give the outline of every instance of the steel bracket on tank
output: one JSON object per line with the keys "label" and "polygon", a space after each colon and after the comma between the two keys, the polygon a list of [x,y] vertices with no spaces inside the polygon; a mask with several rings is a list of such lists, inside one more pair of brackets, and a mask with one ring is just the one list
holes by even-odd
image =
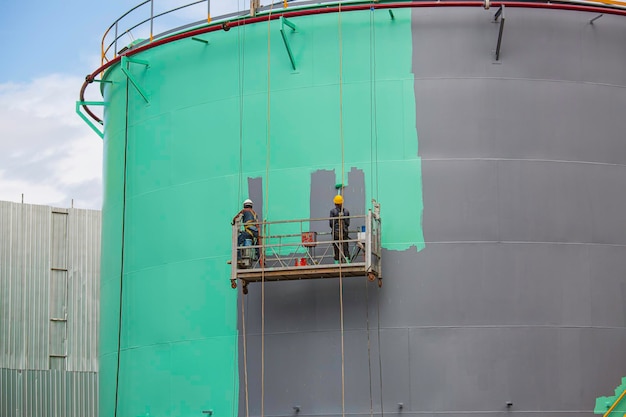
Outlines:
{"label": "steel bracket on tank", "polygon": [[292,29],[292,31],[296,32],[296,26],[285,18],[281,16],[281,27],[280,32],[290,60],[293,70],[296,70],[296,65],[294,57],[284,29],[285,25]]}
{"label": "steel bracket on tank", "polygon": [[498,22],[498,18],[500,21],[499,31],[496,49],[496,61],[498,61],[500,54],[503,31],[505,21],[505,17],[504,10],[506,5],[502,4],[497,11],[494,16],[494,22]]}
{"label": "steel bracket on tank", "polygon": [[82,120],[86,122],[89,127],[102,139],[104,138],[104,133],[86,116],[79,110],[83,106],[102,106],[106,104],[106,102],[86,101],[76,101],[76,113],[80,116]]}
{"label": "steel bracket on tank", "polygon": [[136,89],[145,101],[147,103],[149,103],[148,95],[141,87],[138,83],[134,76],[130,73],[129,68],[130,67],[129,63],[133,63],[143,65],[147,68],[149,68],[149,62],[147,61],[131,58],[125,57],[127,56],[122,56],[121,61],[121,65],[120,67],[122,71],[127,77],[131,83]]}

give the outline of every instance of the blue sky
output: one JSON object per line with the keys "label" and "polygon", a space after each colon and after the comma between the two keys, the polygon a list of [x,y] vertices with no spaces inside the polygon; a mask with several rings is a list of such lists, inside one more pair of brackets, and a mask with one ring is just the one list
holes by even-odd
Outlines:
{"label": "blue sky", "polygon": [[[0,200],[20,201],[24,193],[24,203],[53,205],[59,207],[70,207],[100,209],[102,204],[102,141],[75,113],[75,104],[85,75],[97,69],[100,63],[100,46],[103,33],[115,19],[142,1],[136,0],[96,1],[90,0],[35,0],[31,1],[11,0],[0,0],[0,150]],[[206,9],[206,4],[187,9],[155,25],[155,34],[163,27],[201,20]],[[211,10],[213,17],[228,11],[243,10],[250,5],[248,0],[211,0]],[[193,2],[176,0],[154,0],[155,13]],[[129,16],[134,22],[149,16],[149,7],[144,7],[138,16]],[[87,100],[100,100],[97,88],[89,88]],[[146,35],[139,29],[122,41],[128,42]]]}

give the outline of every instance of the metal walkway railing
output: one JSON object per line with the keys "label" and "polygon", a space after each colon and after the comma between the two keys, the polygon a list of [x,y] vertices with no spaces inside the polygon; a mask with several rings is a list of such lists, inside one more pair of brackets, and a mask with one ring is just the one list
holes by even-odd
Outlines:
{"label": "metal walkway railing", "polygon": [[[100,78],[108,68],[119,63],[124,55],[129,59],[134,55],[164,44],[188,38],[203,42],[207,42],[197,36],[220,30],[228,31],[232,28],[272,20],[319,14],[381,9],[387,9],[393,17],[392,10],[398,8],[456,7],[509,8],[528,8],[552,10],[565,10],[600,14],[590,20],[590,24],[603,14],[626,16],[626,1],[616,0],[525,0],[521,1],[459,0],[348,0],[344,1],[328,0],[304,0],[282,1],[252,9],[223,14],[215,19],[211,18],[211,8],[225,4],[214,0],[200,0],[161,12],[155,12],[155,3],[162,4],[157,0],[145,0],[118,18],[107,30],[103,37],[101,47],[101,66],[86,77],[79,94],[79,100],[76,104],[76,113],[101,137],[105,136],[102,130],[103,119],[93,112],[89,106],[104,106],[105,102],[95,102],[85,101],[85,89],[94,82],[109,82]],[[157,19],[159,27],[172,28],[154,35],[154,29]],[[167,21],[173,19],[177,12],[184,14],[174,22]],[[128,42],[122,42],[123,37],[129,37]],[[198,20],[194,21],[191,16],[197,16]],[[125,45],[119,50],[119,44]]]}

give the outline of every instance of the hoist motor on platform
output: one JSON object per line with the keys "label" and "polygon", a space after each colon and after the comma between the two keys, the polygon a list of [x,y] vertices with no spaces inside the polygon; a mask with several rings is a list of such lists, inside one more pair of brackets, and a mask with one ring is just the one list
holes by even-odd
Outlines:
{"label": "hoist motor on platform", "polygon": [[[258,236],[252,236],[245,232],[241,219],[237,219],[232,228],[231,287],[236,288],[239,280],[245,295],[248,291],[247,284],[255,282],[350,277],[366,277],[371,281],[378,280],[378,286],[382,287],[381,260],[381,228],[380,205],[373,200],[373,208],[363,215],[258,222]],[[346,233],[333,234],[330,225],[336,221],[350,223]]]}

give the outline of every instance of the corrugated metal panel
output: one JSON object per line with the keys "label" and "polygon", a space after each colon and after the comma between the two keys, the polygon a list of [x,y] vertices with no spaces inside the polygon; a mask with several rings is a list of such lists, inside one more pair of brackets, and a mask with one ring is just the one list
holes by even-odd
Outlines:
{"label": "corrugated metal panel", "polygon": [[67,257],[68,247],[67,241],[68,235],[68,213],[67,209],[61,209],[53,208],[51,216],[51,243],[51,268],[56,269],[67,269],[68,265],[67,266],[68,261]]}
{"label": "corrugated metal panel", "polygon": [[95,417],[97,413],[97,389],[98,381],[96,372],[72,372],[0,369],[0,416],[5,417]]}
{"label": "corrugated metal panel", "polygon": [[68,209],[52,208],[51,213],[51,230],[50,239],[51,243],[50,276],[50,294],[49,298],[50,310],[49,369],[62,370],[67,370],[67,329],[68,267]]}
{"label": "corrugated metal panel", "polygon": [[70,267],[68,285],[68,327],[67,331],[68,339],[68,350],[67,369],[74,371],[98,371],[97,352],[99,309],[100,255],[101,220],[101,212],[93,210],[82,210],[70,209],[69,224],[69,259]]}
{"label": "corrugated metal panel", "polygon": [[65,209],[0,201],[0,368],[21,369],[49,369],[79,371],[97,371],[97,346],[99,307],[100,226],[101,213],[95,210]]}
{"label": "corrugated metal panel", "polygon": [[2,289],[0,296],[2,303],[2,319],[0,323],[0,367],[23,369],[47,369],[48,365],[49,269],[50,247],[50,207],[2,202],[0,204],[2,223],[0,234],[2,259]]}
{"label": "corrugated metal panel", "polygon": [[[10,314],[12,310],[11,298],[11,280],[9,279],[12,265],[11,262],[11,252],[12,220],[11,203],[0,201],[0,367],[7,367],[11,359],[10,355],[14,354],[14,350],[9,348],[13,343],[10,323],[11,319]],[[4,384],[5,381],[0,381]]]}

